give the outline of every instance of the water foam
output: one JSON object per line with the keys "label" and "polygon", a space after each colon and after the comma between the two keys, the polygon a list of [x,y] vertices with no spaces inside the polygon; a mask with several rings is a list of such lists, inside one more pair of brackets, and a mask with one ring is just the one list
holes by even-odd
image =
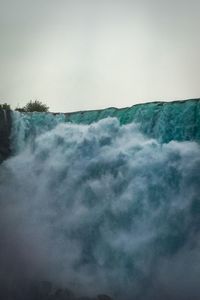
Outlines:
{"label": "water foam", "polygon": [[[200,191],[200,145],[194,142],[179,142],[173,141],[163,144],[142,134],[135,123],[121,126],[117,118],[107,118],[91,125],[77,125],[63,122],[61,118],[45,129],[37,131],[26,139],[26,127],[20,132],[15,128],[13,132],[13,143],[17,150],[15,155],[4,163],[0,171],[0,210],[1,236],[7,236],[1,260],[6,260],[6,253],[10,253],[7,259],[17,266],[11,274],[18,273],[19,267],[24,264],[29,270],[30,276],[51,280],[63,285],[69,286],[80,293],[92,294],[105,292],[120,299],[197,299],[200,295],[198,279],[200,274],[199,215],[200,211],[199,199]],[[0,273],[5,272],[4,267]]]}

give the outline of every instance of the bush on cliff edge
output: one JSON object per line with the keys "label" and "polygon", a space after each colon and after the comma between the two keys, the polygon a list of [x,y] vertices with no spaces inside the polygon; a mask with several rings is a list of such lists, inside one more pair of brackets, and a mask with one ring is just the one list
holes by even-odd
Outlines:
{"label": "bush on cliff edge", "polygon": [[1,104],[0,105],[0,109],[9,110],[11,109],[9,104],[5,103]]}
{"label": "bush on cliff edge", "polygon": [[28,102],[24,107],[20,108],[16,108],[17,111],[24,112],[48,112],[49,108],[47,105],[38,100],[32,101],[32,100]]}

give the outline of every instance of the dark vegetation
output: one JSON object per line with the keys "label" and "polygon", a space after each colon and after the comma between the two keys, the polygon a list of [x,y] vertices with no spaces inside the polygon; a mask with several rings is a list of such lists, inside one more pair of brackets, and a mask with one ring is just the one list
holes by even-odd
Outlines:
{"label": "dark vegetation", "polygon": [[21,108],[17,107],[18,108],[14,109],[20,112],[48,112],[49,108],[47,105],[38,100],[32,101],[32,100],[28,102],[25,106]]}
{"label": "dark vegetation", "polygon": [[[23,112],[47,112],[49,111],[49,107],[45,104],[38,100],[33,100],[35,101],[30,100],[24,107],[19,107],[15,108],[16,111]],[[5,103],[1,104],[0,102],[0,109],[7,110],[11,110],[11,108],[9,104]]]}
{"label": "dark vegetation", "polygon": [[5,103],[1,104],[0,105],[0,109],[9,110],[11,109],[9,104]]}

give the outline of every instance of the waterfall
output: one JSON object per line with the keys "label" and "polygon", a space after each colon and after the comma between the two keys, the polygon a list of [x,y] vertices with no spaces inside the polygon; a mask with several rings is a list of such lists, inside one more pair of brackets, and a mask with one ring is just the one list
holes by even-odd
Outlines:
{"label": "waterfall", "polygon": [[[140,112],[135,112],[134,117],[125,120],[125,112],[111,109],[106,112],[89,112],[84,115],[30,113],[28,114],[13,112],[12,117],[13,125],[11,138],[13,153],[12,157],[3,163],[0,170],[0,240],[4,241],[1,247],[0,264],[1,262],[0,278],[14,279],[20,277],[50,281],[62,286],[69,287],[77,293],[91,296],[101,293],[109,294],[115,299],[136,299],[140,300],[167,299],[199,299],[200,295],[199,277],[200,271],[200,153],[197,104],[186,104],[180,115],[171,103],[169,108],[159,108],[152,116],[152,107],[140,108]],[[25,270],[19,274],[19,269]]]}

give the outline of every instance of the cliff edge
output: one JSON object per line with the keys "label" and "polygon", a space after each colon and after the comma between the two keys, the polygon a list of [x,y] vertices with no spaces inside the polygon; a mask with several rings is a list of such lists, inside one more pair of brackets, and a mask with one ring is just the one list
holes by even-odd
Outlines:
{"label": "cliff edge", "polygon": [[11,123],[11,111],[7,110],[4,110],[0,109],[0,163],[4,160],[9,157],[11,153],[10,144]]}

